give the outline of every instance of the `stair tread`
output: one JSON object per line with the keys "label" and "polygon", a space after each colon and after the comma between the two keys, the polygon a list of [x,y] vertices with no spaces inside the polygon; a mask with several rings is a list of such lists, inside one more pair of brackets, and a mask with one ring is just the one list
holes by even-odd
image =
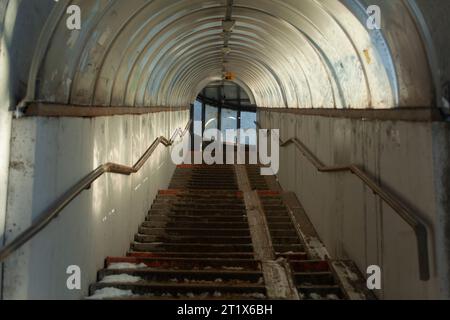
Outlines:
{"label": "stair tread", "polygon": [[[177,246],[199,246],[199,244],[194,243],[177,243],[157,242],[146,242],[144,243],[135,241],[132,243],[137,244],[157,245]],[[232,247],[239,246],[246,246],[244,247],[253,246],[250,244],[233,244],[235,243],[229,244],[205,243],[201,243],[200,245],[204,246],[223,247],[234,246]]]}
{"label": "stair tread", "polygon": [[[204,255],[205,256],[209,256],[213,255],[218,257],[223,256],[231,256],[229,255],[236,256],[253,256],[253,253],[247,252],[218,252],[214,253],[196,252],[155,252],[154,255],[166,254],[174,256],[178,255],[179,256],[184,256],[188,255],[195,256],[200,256]],[[128,253],[132,255],[134,254],[145,253],[149,253],[147,252],[137,252],[131,251]]]}
{"label": "stair tread", "polygon": [[119,298],[112,298],[111,301],[119,301],[117,300],[126,301],[172,301],[170,300],[176,301],[180,300],[187,301],[197,301],[201,297],[202,300],[207,301],[242,301],[243,299],[251,301],[254,300],[262,300],[259,298],[253,297],[249,295],[236,295],[230,296],[223,294],[219,296],[215,297],[216,296],[185,296],[181,295],[177,296],[169,295],[171,296],[149,296],[143,295]]}
{"label": "stair tread", "polygon": [[315,284],[308,285],[300,284],[302,285],[297,285],[296,287],[301,290],[319,289],[324,289],[326,290],[331,289],[333,290],[340,289],[340,286],[338,285],[313,285]]}
{"label": "stair tread", "polygon": [[143,280],[138,282],[100,282],[93,284],[94,287],[98,286],[103,287],[114,287],[123,286],[138,287],[136,286],[145,287],[160,287],[164,289],[175,288],[179,287],[202,288],[215,288],[213,289],[222,288],[226,288],[231,287],[235,289],[245,288],[266,289],[264,284],[249,283],[245,283],[239,284],[233,283],[232,285],[225,283],[216,282],[196,283],[182,282],[184,283],[164,282],[155,282],[147,281]]}
{"label": "stair tread", "polygon": [[[142,228],[149,229],[157,229],[161,230],[161,229],[170,231],[171,230],[179,230],[198,231],[209,231],[207,230],[216,231],[228,231],[231,229],[223,228],[174,228],[172,227],[168,228],[150,227],[144,227]],[[250,229],[246,228],[240,228],[238,229],[233,229],[231,230],[238,231],[247,231]]]}

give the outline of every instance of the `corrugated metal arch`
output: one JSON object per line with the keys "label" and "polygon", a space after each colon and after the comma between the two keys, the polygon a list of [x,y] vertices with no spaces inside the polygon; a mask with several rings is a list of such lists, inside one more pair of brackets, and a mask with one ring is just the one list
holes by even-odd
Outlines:
{"label": "corrugated metal arch", "polygon": [[[233,18],[236,23],[229,42],[231,52],[225,57],[226,68],[236,74],[236,82],[245,88],[252,100],[260,107],[319,108],[376,108],[431,105],[434,98],[433,78],[427,58],[427,52],[414,18],[403,1],[367,0],[235,0],[233,4]],[[135,0],[131,1],[113,0],[61,0],[56,5],[45,28],[33,62],[27,99],[68,104],[111,106],[187,106],[207,82],[221,79],[224,65],[222,26],[227,4],[227,0]],[[65,8],[72,4],[79,5],[83,14],[83,25],[81,31],[70,31],[65,26]],[[371,31],[366,29],[367,14],[364,9],[374,4],[382,9],[383,29]]]}

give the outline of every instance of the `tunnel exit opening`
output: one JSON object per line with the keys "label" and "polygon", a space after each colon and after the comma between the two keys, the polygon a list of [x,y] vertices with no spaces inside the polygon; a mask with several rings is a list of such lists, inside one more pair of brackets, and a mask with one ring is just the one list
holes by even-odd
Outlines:
{"label": "tunnel exit opening", "polygon": [[[191,107],[191,119],[193,123],[191,131],[192,135],[192,150],[201,150],[203,144],[205,146],[212,141],[204,134],[208,130],[214,129],[224,133],[226,131],[253,130],[253,134],[236,136],[223,134],[223,140],[224,144],[236,145],[239,144],[250,146],[255,146],[257,142],[256,127],[256,105],[252,104],[251,100],[245,91],[237,84],[227,81],[217,81],[209,84],[202,90]],[[202,125],[198,127],[193,126],[196,122]],[[196,143],[195,141],[202,143]]]}

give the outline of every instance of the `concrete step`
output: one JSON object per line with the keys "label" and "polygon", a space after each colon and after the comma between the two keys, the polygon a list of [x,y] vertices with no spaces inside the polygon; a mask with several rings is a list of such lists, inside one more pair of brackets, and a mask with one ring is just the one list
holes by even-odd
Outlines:
{"label": "concrete step", "polygon": [[299,237],[293,236],[295,237],[273,237],[272,239],[272,243],[275,244],[281,245],[286,244],[303,244],[303,243]]}
{"label": "concrete step", "polygon": [[144,281],[151,282],[166,282],[182,284],[185,283],[205,282],[216,283],[226,283],[230,284],[230,282],[252,284],[259,284],[263,283],[263,274],[259,271],[253,271],[217,270],[212,269],[204,270],[180,270],[176,269],[156,270],[149,268],[143,268],[141,269],[104,269],[99,271],[98,276],[98,281],[102,281],[105,277],[117,275],[125,274],[140,278]]}
{"label": "concrete step", "polygon": [[187,185],[181,184],[171,184],[171,187],[174,188],[180,188],[184,187],[188,188],[192,190],[199,190],[210,189],[225,190],[223,189],[232,190],[237,190],[237,186],[233,185],[201,185],[185,184]]}
{"label": "concrete step", "polygon": [[152,205],[152,209],[163,209],[167,208],[177,210],[182,210],[188,208],[191,210],[220,210],[245,210],[245,205],[238,202],[233,203],[235,204],[227,203],[223,203],[219,201],[215,204],[205,204],[183,203],[173,203],[169,204],[163,203],[155,203]]}
{"label": "concrete step", "polygon": [[281,206],[285,206],[283,201],[280,199],[273,199],[267,198],[265,199],[261,199],[261,202],[263,206],[268,206],[272,205]]}
{"label": "concrete step", "polygon": [[185,210],[177,209],[172,210],[165,208],[167,209],[154,209],[149,212],[148,216],[177,216],[206,217],[228,217],[232,218],[233,217],[240,218],[246,216],[246,210],[233,210],[235,211],[225,210],[214,211],[210,210]]}
{"label": "concrete step", "polygon": [[284,229],[289,229],[293,227],[294,226],[292,222],[290,221],[288,222],[276,222],[268,223],[269,228],[277,230]]}
{"label": "concrete step", "polygon": [[288,211],[284,209],[274,210],[275,209],[269,210],[265,209],[266,213],[266,216],[277,215],[289,216],[289,212]]}
{"label": "concrete step", "polygon": [[90,294],[93,295],[95,291],[110,287],[126,291],[132,291],[133,295],[154,296],[167,296],[168,294],[181,297],[186,295],[195,297],[196,296],[204,297],[217,295],[230,294],[240,295],[241,294],[249,294],[254,295],[259,294],[263,296],[267,293],[264,284],[236,284],[208,283],[204,284],[192,283],[183,283],[183,284],[163,282],[149,282],[144,281],[136,283],[97,283],[90,286]]}
{"label": "concrete step", "polygon": [[175,214],[179,214],[183,213],[190,214],[190,213],[195,214],[203,214],[207,215],[210,214],[234,214],[245,215],[247,210],[243,209],[216,209],[212,208],[206,209],[192,209],[188,207],[182,208],[170,208],[164,207],[160,206],[162,207],[156,207],[151,209],[151,212],[159,211],[166,212],[171,212]]}
{"label": "concrete step", "polygon": [[140,234],[151,235],[159,235],[182,236],[193,236],[201,234],[206,236],[210,236],[214,235],[219,236],[249,236],[250,234],[248,227],[240,229],[228,229],[206,228],[183,228],[179,227],[175,228],[147,228],[142,226],[138,229]]}
{"label": "concrete step", "polygon": [[269,212],[266,212],[266,218],[274,218],[279,217],[290,218],[288,212],[284,211],[273,211]]}
{"label": "concrete step", "polygon": [[286,206],[282,205],[277,205],[270,204],[266,205],[263,205],[264,210],[268,212],[277,211],[283,211],[288,212]]}
{"label": "concrete step", "polygon": [[[206,198],[202,200],[200,204],[202,205],[206,205],[207,206],[216,204],[218,202],[223,205],[230,205],[245,206],[243,200],[236,197],[231,198],[227,199],[223,199],[219,197],[215,198]],[[199,204],[198,199],[180,198],[174,199],[173,197],[169,199],[156,199],[153,204],[162,204],[185,205],[190,206],[193,205],[197,205]]]}
{"label": "concrete step", "polygon": [[280,253],[299,252],[305,252],[305,248],[304,245],[300,244],[283,244],[281,245],[273,244],[273,247],[275,251],[275,253]]}
{"label": "concrete step", "polygon": [[222,177],[214,175],[208,176],[210,175],[200,175],[180,177],[176,178],[171,181],[172,184],[183,183],[189,182],[195,184],[213,184],[217,185],[222,184],[234,184],[236,183],[236,179],[228,174],[227,176]]}
{"label": "concrete step", "polygon": [[107,257],[105,264],[106,268],[113,264],[124,263],[128,263],[137,265],[144,264],[149,268],[160,270],[168,269],[187,270],[209,270],[213,269],[221,271],[222,270],[259,271],[261,268],[259,263],[248,254],[240,254],[235,258],[226,257],[222,258],[211,258],[198,256],[196,257],[155,257],[155,254],[133,253],[131,251],[127,257]]}
{"label": "concrete step", "polygon": [[228,243],[233,244],[251,244],[252,240],[250,236],[244,237],[238,237],[230,236],[226,237],[212,236],[207,236],[197,235],[193,237],[185,236],[158,236],[150,235],[138,234],[134,236],[136,242],[147,243],[154,242],[177,243],[201,243],[224,244]]}
{"label": "concrete step", "polygon": [[288,237],[294,237],[298,236],[297,232],[295,228],[292,227],[288,229],[271,229],[269,230],[272,237],[272,238],[276,238],[285,236]]}
{"label": "concrete step", "polygon": [[254,255],[253,252],[194,252],[196,251],[190,252],[149,252],[129,251],[126,256],[137,257],[147,257],[170,258],[175,258],[198,259],[212,258],[217,259],[254,259]]}
{"label": "concrete step", "polygon": [[150,222],[154,221],[158,222],[173,223],[193,223],[191,222],[200,223],[248,223],[247,216],[226,216],[222,215],[210,216],[202,216],[180,215],[174,215],[170,214],[162,215],[154,215],[152,214],[146,217],[146,221]]}
{"label": "concrete step", "polygon": [[291,260],[296,261],[304,261],[308,260],[308,254],[305,252],[285,252],[283,253],[278,253],[276,254],[276,258],[283,258],[288,260],[291,261]]}
{"label": "concrete step", "polygon": [[[208,222],[199,222],[195,221],[189,222],[182,222],[183,227],[189,229],[189,228],[198,229],[212,228],[215,229],[243,229],[249,226],[247,222],[216,222],[212,221]],[[142,227],[149,228],[166,228],[170,229],[180,226],[180,222],[155,221],[145,221],[142,225]]]}
{"label": "concrete step", "polygon": [[247,223],[247,216],[243,215],[242,216],[236,215],[211,215],[213,216],[204,215],[200,216],[196,215],[178,215],[170,213],[165,214],[151,214],[147,216],[146,221],[170,221],[175,223],[178,222],[206,222],[204,223],[213,222],[230,222],[243,223]]}
{"label": "concrete step", "polygon": [[206,253],[227,252],[233,253],[234,252],[246,252],[253,253],[253,246],[250,244],[210,244],[174,243],[143,243],[135,242],[131,245],[132,251],[145,252],[202,252]]}
{"label": "concrete step", "polygon": [[236,180],[233,178],[227,177],[229,178],[217,178],[213,176],[190,176],[192,177],[187,177],[175,179],[171,180],[171,184],[182,184],[187,183],[203,185],[209,184],[210,185],[231,184],[236,184]]}
{"label": "concrete step", "polygon": [[[207,196],[200,197],[200,196],[196,197],[188,196],[165,196],[157,198],[154,202],[154,204],[159,204],[157,203],[165,204],[178,203],[187,205],[192,204],[200,203],[209,205],[215,203],[219,201],[223,204],[240,204],[244,203],[242,195],[237,195],[235,191],[230,191],[234,194],[227,196],[222,196],[220,195],[207,197]],[[204,192],[203,190],[199,192]]]}
{"label": "concrete step", "polygon": [[199,193],[191,190],[188,192],[184,191],[184,192],[179,189],[173,189],[175,194],[158,194],[155,200],[159,200],[161,199],[165,200],[170,199],[175,199],[181,201],[195,201],[201,199],[204,201],[216,200],[227,201],[231,201],[237,199],[241,199],[243,202],[243,196],[242,192],[238,191],[222,190],[218,189],[214,190],[210,190],[206,189]]}
{"label": "concrete step", "polygon": [[129,296],[117,298],[112,298],[108,300],[115,301],[181,301],[221,301],[240,301],[244,300],[253,302],[254,301],[260,301],[267,298],[260,294],[224,294],[217,292],[213,295],[209,294],[193,295],[192,294],[184,295],[180,294],[174,295],[167,294],[163,296]]}
{"label": "concrete step", "polygon": [[172,189],[168,190],[163,190],[159,192],[158,197],[159,198],[187,199],[193,200],[194,201],[198,200],[219,199],[238,199],[238,198],[242,199],[243,195],[241,191],[219,190],[210,190],[206,189],[201,192],[187,190]]}
{"label": "concrete step", "polygon": [[328,262],[323,260],[307,260],[305,261],[301,259],[299,260],[295,259],[291,259],[289,262],[292,270],[293,270],[293,272],[303,273],[307,272],[311,273],[312,272],[330,272],[330,267]]}
{"label": "concrete step", "polygon": [[306,286],[321,285],[321,286],[325,285],[332,286],[336,285],[336,282],[334,277],[332,273],[330,272],[307,272],[299,273],[301,272],[297,272],[293,274],[296,283],[301,286]]}
{"label": "concrete step", "polygon": [[335,300],[333,299],[339,300],[344,298],[341,288],[337,285],[298,285],[297,289],[299,293],[304,299],[309,300]]}
{"label": "concrete step", "polygon": [[292,221],[290,217],[288,216],[269,216],[267,217],[267,221],[269,224],[278,223],[292,223]]}

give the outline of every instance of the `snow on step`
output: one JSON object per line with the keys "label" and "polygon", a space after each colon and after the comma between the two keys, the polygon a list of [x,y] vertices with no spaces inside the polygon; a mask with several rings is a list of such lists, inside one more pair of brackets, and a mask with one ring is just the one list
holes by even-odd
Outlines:
{"label": "snow on step", "polygon": [[94,295],[91,296],[86,299],[93,300],[100,300],[107,299],[122,298],[133,297],[135,296],[131,290],[121,290],[116,288],[108,287],[109,288],[104,288],[100,290],[96,290],[94,294]]}
{"label": "snow on step", "polygon": [[99,282],[104,283],[136,283],[143,280],[142,278],[136,276],[132,276],[127,274],[121,274],[119,275],[114,275],[106,276]]}
{"label": "snow on step", "polygon": [[111,263],[108,267],[109,270],[119,270],[130,269],[128,270],[135,269],[142,269],[147,268],[147,265],[143,263],[138,264],[132,263]]}

